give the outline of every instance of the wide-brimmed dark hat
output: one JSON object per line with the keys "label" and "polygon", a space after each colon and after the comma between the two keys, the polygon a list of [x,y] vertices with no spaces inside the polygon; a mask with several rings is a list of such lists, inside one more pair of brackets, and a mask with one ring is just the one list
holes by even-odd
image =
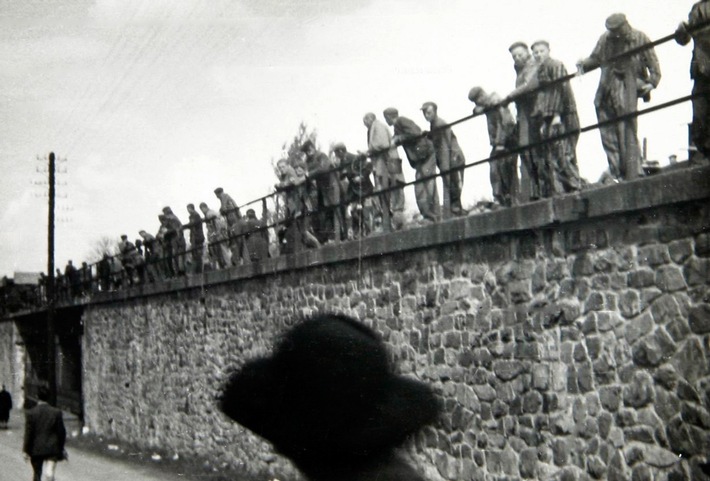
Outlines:
{"label": "wide-brimmed dark hat", "polygon": [[270,441],[278,451],[289,457],[306,473],[310,467],[358,465],[372,458],[387,455],[409,435],[435,420],[439,411],[439,404],[431,389],[424,383],[394,374],[385,346],[375,332],[356,320],[343,315],[320,315],[306,320],[286,333],[277,345],[272,356],[251,361],[229,378],[220,401],[220,408],[227,416]]}

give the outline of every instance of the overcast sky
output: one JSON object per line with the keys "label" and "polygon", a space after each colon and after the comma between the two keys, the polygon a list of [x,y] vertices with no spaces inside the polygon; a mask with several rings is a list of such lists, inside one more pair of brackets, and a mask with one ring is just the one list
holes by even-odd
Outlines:
{"label": "overcast sky", "polygon": [[[137,238],[139,229],[157,232],[159,210],[167,204],[186,222],[185,204],[202,202],[219,206],[212,189],[221,185],[240,205],[268,193],[275,182],[271,161],[280,157],[282,144],[294,135],[301,120],[317,130],[322,147],[343,140],[351,151],[366,149],[363,113],[393,106],[426,128],[419,106],[428,99],[438,103],[440,117],[451,121],[471,113],[467,92],[475,84],[505,94],[513,88],[515,77],[507,47],[514,41],[550,40],[553,55],[573,70],[576,60],[589,54],[604,29],[604,18],[617,11],[625,12],[631,24],[655,39],[671,33],[679,21],[686,19],[693,0],[599,0],[584,3],[565,0],[432,1],[426,0],[0,0],[0,275],[46,269],[46,208],[44,162],[50,150],[68,161],[58,164],[66,173],[59,175],[56,245],[56,263],[61,269],[69,258],[79,265],[101,236]],[[686,159],[688,104],[640,119],[639,137],[649,137],[649,157],[664,162],[671,153]],[[687,75],[692,48],[669,43],[657,48],[664,76],[650,106],[688,94],[692,85]],[[489,151],[485,121],[479,118],[454,128],[469,162],[485,158]],[[607,166],[597,132],[583,135],[578,149],[581,174],[594,182]],[[599,76],[597,71],[573,82],[582,125],[594,124],[593,98]],[[487,166],[466,170],[464,206],[490,196]],[[410,195],[407,209],[416,209]],[[406,166],[408,181],[414,175]]]}

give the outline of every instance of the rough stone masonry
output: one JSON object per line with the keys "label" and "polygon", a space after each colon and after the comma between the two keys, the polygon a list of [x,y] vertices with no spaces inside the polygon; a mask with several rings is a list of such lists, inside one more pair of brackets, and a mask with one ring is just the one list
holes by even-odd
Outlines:
{"label": "rough stone masonry", "polygon": [[382,334],[402,372],[433,384],[444,402],[444,414],[438,424],[422,431],[405,448],[432,480],[597,480],[671,481],[707,479],[697,466],[710,454],[710,186],[710,170],[696,170],[671,174],[449,222],[422,229],[336,246],[235,271],[229,278],[205,278],[201,282],[112,297],[87,305],[83,315],[84,394],[86,423],[92,431],[144,447],[207,460],[216,468],[237,467],[253,473],[294,477],[294,469],[259,438],[220,417],[214,401],[228,370],[266,352],[282,330],[312,312],[334,311],[353,315]]}

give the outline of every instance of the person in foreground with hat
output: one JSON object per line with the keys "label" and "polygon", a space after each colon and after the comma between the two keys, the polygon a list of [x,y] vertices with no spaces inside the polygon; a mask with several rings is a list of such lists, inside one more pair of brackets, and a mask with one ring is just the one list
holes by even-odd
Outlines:
{"label": "person in foreground with hat", "polygon": [[[402,145],[412,168],[416,170],[415,179],[418,181],[423,178],[436,175],[436,158],[433,143],[427,137],[422,135],[422,130],[415,122],[408,118],[401,116],[395,107],[386,108],[383,113],[386,123],[394,128],[393,146]],[[439,220],[440,208],[436,177],[425,181],[415,183],[414,188],[417,205],[422,216],[429,221],[435,222]]]}
{"label": "person in foreground with hat", "polygon": [[537,94],[532,114],[533,122],[538,130],[542,141],[546,141],[559,135],[567,133],[573,133],[570,137],[546,143],[540,149],[542,169],[540,173],[541,189],[542,196],[549,197],[559,194],[578,191],[581,185],[576,156],[576,149],[580,127],[574,94],[568,81],[561,83],[557,80],[569,76],[563,62],[550,57],[550,45],[546,40],[539,40],[532,44],[533,55],[538,63],[538,79],[541,89]]}
{"label": "person in foreground with hat", "polygon": [[470,89],[468,96],[469,100],[475,103],[474,114],[486,113],[489,137],[492,150],[490,155],[493,159],[489,162],[490,170],[490,180],[494,199],[502,206],[509,207],[516,203],[518,186],[517,167],[517,155],[511,154],[505,156],[506,152],[517,147],[517,140],[515,134],[516,123],[508,107],[500,103],[503,99],[496,93],[487,94],[483,88],[477,86]]}
{"label": "person in foreground with hat", "polygon": [[[597,67],[601,67],[600,83],[594,101],[599,123],[613,120],[620,116],[636,113],[638,107],[638,97],[643,98],[645,102],[650,101],[650,92],[659,85],[661,77],[660,65],[654,49],[650,48],[630,55],[617,56],[625,52],[642,46],[651,42],[647,35],[631,27],[623,13],[615,13],[607,18],[605,24],[607,31],[603,33],[590,56],[578,62],[577,67],[580,74]],[[637,137],[637,117],[631,117],[600,127],[601,140],[607,156],[610,172],[615,179],[633,180],[642,174],[640,158],[641,154]]]}
{"label": "person in foreground with hat", "polygon": [[271,442],[278,451],[290,458],[311,481],[421,481],[425,480],[396,450],[408,436],[436,420],[440,409],[439,402],[429,387],[421,382],[394,374],[385,346],[375,332],[351,317],[333,314],[321,314],[307,319],[283,335],[270,357],[253,360],[229,378],[224,388],[219,407],[230,418]]}
{"label": "person in foreground with hat", "polygon": [[692,94],[697,96],[692,99],[693,115],[691,130],[691,139],[698,150],[706,159],[710,159],[710,25],[697,29],[701,24],[710,22],[710,1],[702,0],[694,4],[690,12],[688,21],[680,23],[675,33],[675,41],[681,45],[687,45],[692,38],[694,43],[693,56],[691,62],[690,75],[694,82]]}
{"label": "person in foreground with hat", "polygon": [[525,200],[536,200],[540,198],[540,150],[537,145],[540,140],[539,129],[535,128],[532,115],[536,98],[534,91],[538,86],[538,64],[532,55],[527,44],[521,41],[516,41],[508,49],[513,60],[516,74],[515,89],[505,97],[504,102],[514,101],[516,106],[517,122],[517,146],[522,148],[528,146],[520,155],[521,162],[524,168],[521,179],[521,194],[525,196]]}
{"label": "person in foreground with hat", "polygon": [[464,180],[464,172],[462,168],[449,172],[450,170],[465,166],[465,157],[456,137],[452,130],[442,118],[438,116],[438,107],[436,103],[429,101],[422,105],[421,109],[426,120],[430,122],[430,131],[429,136],[433,143],[438,167],[442,174],[443,196],[443,216],[453,215],[458,216],[468,213],[462,208],[461,198]]}

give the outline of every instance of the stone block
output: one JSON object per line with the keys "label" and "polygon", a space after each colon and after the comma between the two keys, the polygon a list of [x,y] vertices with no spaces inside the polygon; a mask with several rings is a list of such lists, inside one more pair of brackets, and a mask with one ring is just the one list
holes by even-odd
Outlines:
{"label": "stone block", "polygon": [[710,257],[710,233],[703,233],[695,236],[695,254],[699,257]]}
{"label": "stone block", "polygon": [[680,268],[674,265],[666,265],[658,268],[656,271],[656,285],[662,292],[672,292],[680,290],[686,287],[685,279]]}
{"label": "stone block", "polygon": [[627,442],[639,442],[644,443],[651,444],[655,442],[654,435],[654,430],[648,426],[632,426],[630,427],[624,428],[624,434]]}
{"label": "stone block", "polygon": [[549,386],[550,372],[549,365],[545,364],[537,364],[532,367],[532,388],[539,390],[547,390]]}
{"label": "stone block", "polygon": [[602,461],[600,457],[596,456],[590,456],[587,460],[587,473],[594,479],[602,479],[605,477],[607,470],[606,464]]}
{"label": "stone block", "polygon": [[604,309],[604,297],[602,293],[598,292],[591,292],[587,298],[585,302],[584,309],[585,314],[591,311],[600,311]]}
{"label": "stone block", "polygon": [[632,344],[642,337],[649,333],[653,330],[654,324],[652,316],[647,311],[640,316],[628,322],[625,327],[624,337],[629,344]]}
{"label": "stone block", "polygon": [[624,317],[629,318],[637,316],[641,312],[640,303],[640,298],[637,291],[633,290],[627,290],[622,292],[619,298],[619,308],[621,313]]}
{"label": "stone block", "polygon": [[621,404],[622,398],[622,388],[619,386],[604,386],[599,389],[599,395],[600,401],[603,407],[610,412],[614,412],[618,410]]}
{"label": "stone block", "polygon": [[680,240],[676,240],[671,242],[668,247],[670,258],[677,264],[683,264],[693,253],[693,246],[691,241],[687,239],[682,239]]}
{"label": "stone block", "polygon": [[585,277],[594,274],[594,263],[593,259],[591,255],[587,253],[582,253],[575,256],[572,267],[572,275],[575,277]]}
{"label": "stone block", "polygon": [[639,264],[644,265],[648,265],[654,268],[667,263],[670,261],[670,257],[667,246],[663,244],[655,244],[639,247],[637,255]]}
{"label": "stone block", "polygon": [[528,448],[523,450],[520,454],[520,458],[519,467],[520,476],[525,479],[536,478],[538,471],[538,460],[537,449],[532,448]]}
{"label": "stone block", "polygon": [[655,300],[651,306],[651,311],[656,323],[664,325],[671,321],[681,317],[681,313],[679,304],[673,296],[666,294]]}
{"label": "stone block", "polygon": [[655,273],[652,269],[648,268],[642,268],[628,272],[628,286],[634,288],[640,288],[652,286],[655,284]]}
{"label": "stone block", "polygon": [[683,271],[686,283],[690,286],[701,286],[710,283],[710,258],[693,258],[684,266]]}
{"label": "stone block", "polygon": [[702,346],[699,340],[695,338],[689,338],[680,347],[674,357],[673,364],[677,370],[681,378],[686,382],[694,383],[708,375],[710,368],[708,365],[708,359]]}
{"label": "stone block", "polygon": [[710,304],[701,304],[690,309],[689,318],[689,326],[692,332],[696,334],[705,334],[710,333]]}

